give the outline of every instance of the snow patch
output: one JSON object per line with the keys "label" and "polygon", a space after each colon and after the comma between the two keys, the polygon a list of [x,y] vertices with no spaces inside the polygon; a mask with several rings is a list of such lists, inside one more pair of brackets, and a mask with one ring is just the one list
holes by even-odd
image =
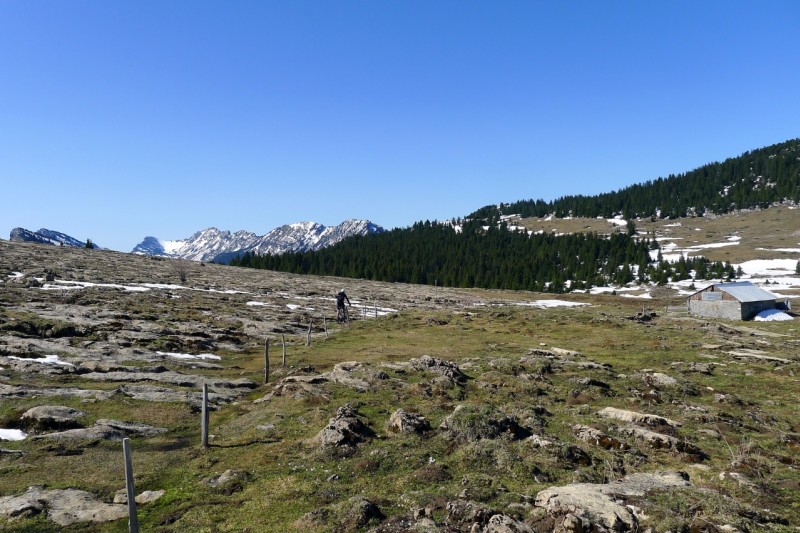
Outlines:
{"label": "snow patch", "polygon": [[772,309],[768,310],[765,310],[757,314],[754,319],[756,321],[788,321],[793,320],[793,317],[783,312],[776,309]]}
{"label": "snow patch", "polygon": [[770,260],[754,260],[746,261],[738,265],[742,269],[745,274],[752,276],[790,276],[795,274],[795,269],[797,264],[797,260],[791,259],[772,259]]}
{"label": "snow patch", "polygon": [[784,253],[800,253],[800,248],[756,248],[756,250],[761,251],[783,252]]}
{"label": "snow patch", "polygon": [[221,357],[216,355],[210,354],[188,354],[169,352],[163,352],[157,351],[156,354],[163,356],[171,357],[176,359],[187,360],[193,360],[197,359],[208,360],[221,360]]}
{"label": "snow patch", "polygon": [[42,364],[51,364],[65,366],[75,366],[71,363],[61,361],[58,355],[45,355],[44,357],[38,358],[23,358],[15,356],[10,356],[7,358],[14,360],[39,363]]}
{"label": "snow patch", "polygon": [[575,302],[553,299],[555,300],[538,300],[527,302],[516,302],[515,305],[526,307],[531,307],[541,309],[563,307],[576,307],[587,306],[591,304],[580,302]]}
{"label": "snow patch", "polygon": [[24,440],[27,436],[27,434],[17,429],[0,429],[0,440],[13,441],[19,441]]}

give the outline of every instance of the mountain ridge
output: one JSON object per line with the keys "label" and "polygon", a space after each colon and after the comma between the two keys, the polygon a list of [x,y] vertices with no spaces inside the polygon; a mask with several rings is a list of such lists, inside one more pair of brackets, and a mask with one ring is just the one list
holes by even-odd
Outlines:
{"label": "mountain ridge", "polygon": [[63,233],[48,229],[42,228],[35,232],[21,227],[16,227],[11,230],[9,240],[13,242],[34,242],[44,244],[69,246],[74,247],[86,247],[87,243],[90,243],[91,247],[96,249],[100,247],[90,240],[82,241]]}
{"label": "mountain ridge", "polygon": [[783,204],[797,204],[800,200],[800,137],[768,146],[748,151],[720,162],[712,162],[692,170],[629,185],[621,189],[593,195],[571,194],[549,201],[531,199],[485,206],[470,214],[467,218],[486,220],[496,219],[504,215],[518,215],[523,218],[553,216],[560,218],[572,217],[607,218],[621,214],[625,220],[640,218],[681,218],[689,216],[703,216],[706,212],[718,215],[745,209],[762,208]]}
{"label": "mountain ridge", "polygon": [[179,240],[160,240],[151,236],[147,237],[133,249],[131,253],[146,255],[187,259],[195,261],[226,262],[237,256],[248,252],[260,255],[311,251],[318,250],[337,243],[350,236],[383,233],[385,229],[367,220],[359,219],[348,219],[335,226],[325,226],[319,223],[306,221],[283,225],[273,229],[261,236],[251,232],[242,230],[233,232],[212,227],[196,232],[190,238]]}

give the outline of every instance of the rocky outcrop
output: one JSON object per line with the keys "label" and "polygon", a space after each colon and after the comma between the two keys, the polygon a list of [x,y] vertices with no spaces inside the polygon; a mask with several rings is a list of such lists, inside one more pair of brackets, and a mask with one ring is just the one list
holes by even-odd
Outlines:
{"label": "rocky outcrop", "polygon": [[0,384],[0,398],[29,398],[47,396],[45,397],[54,396],[68,398],[106,400],[110,399],[114,395],[114,391],[76,388],[42,388],[23,386],[17,386]]}
{"label": "rocky outcrop", "polygon": [[374,432],[364,424],[355,408],[349,405],[346,405],[339,408],[335,416],[331,418],[325,428],[322,429],[312,441],[324,448],[348,446],[354,446],[366,439],[374,436]]}
{"label": "rocky outcrop", "polygon": [[688,476],[682,473],[668,472],[655,474],[639,473],[630,475],[621,480],[606,484],[597,484],[581,483],[549,488],[539,492],[535,500],[535,505],[546,510],[548,517],[555,519],[555,531],[636,531],[638,526],[638,521],[634,513],[625,504],[626,498],[643,496],[652,491],[689,487]]}
{"label": "rocky outcrop", "polygon": [[76,439],[87,440],[115,440],[120,441],[129,436],[151,437],[168,431],[163,428],[158,428],[144,424],[132,422],[127,422],[105,419],[98,419],[93,427],[73,429],[60,432],[50,433],[39,435],[32,438],[37,439],[64,440],[72,440]]}
{"label": "rocky outcrop", "polygon": [[33,429],[41,430],[62,429],[66,429],[79,427],[78,418],[85,416],[84,412],[76,409],[64,406],[37,406],[26,411],[21,417],[23,422]]}
{"label": "rocky outcrop", "polygon": [[481,533],[534,533],[534,530],[524,523],[506,515],[502,515],[498,514],[491,517]]}
{"label": "rocky outcrop", "polygon": [[409,412],[402,409],[397,409],[390,417],[387,423],[387,428],[390,432],[399,433],[422,433],[430,429],[430,423],[427,418],[417,413]]}
{"label": "rocky outcrop", "polygon": [[596,413],[602,417],[615,419],[634,424],[640,424],[653,427],[666,426],[674,429],[680,426],[680,423],[657,415],[640,413],[611,407],[607,407]]}
{"label": "rocky outcrop", "polygon": [[631,447],[626,443],[612,436],[608,435],[597,429],[588,426],[580,425],[572,425],[573,432],[577,438],[583,441],[607,450],[627,450]]}
{"label": "rocky outcrop", "polygon": [[367,381],[354,375],[356,371],[363,370],[364,366],[362,363],[354,361],[348,362],[337,363],[331,372],[323,375],[326,378],[331,381],[354,389],[360,392],[366,392],[370,386]]}
{"label": "rocky outcrop", "polygon": [[472,442],[482,439],[493,439],[505,436],[514,440],[523,439],[531,436],[531,432],[525,428],[521,427],[515,420],[488,405],[458,405],[450,415],[443,420],[439,429],[443,431],[448,438],[461,442]]}
{"label": "rocky outcrop", "polygon": [[422,357],[410,360],[410,364],[415,370],[433,372],[444,376],[458,383],[462,383],[466,381],[467,377],[459,368],[455,363],[426,355],[423,355]]}
{"label": "rocky outcrop", "polygon": [[9,517],[28,517],[44,513],[47,519],[63,527],[82,522],[107,522],[122,519],[128,515],[127,505],[121,505],[104,503],[91,493],[74,489],[47,490],[39,486],[32,486],[23,494],[16,496],[0,497],[0,514]]}
{"label": "rocky outcrop", "polygon": [[633,436],[639,441],[654,449],[665,449],[696,456],[699,460],[708,457],[702,450],[695,445],[682,439],[637,427],[628,427],[626,428],[621,428],[620,432]]}

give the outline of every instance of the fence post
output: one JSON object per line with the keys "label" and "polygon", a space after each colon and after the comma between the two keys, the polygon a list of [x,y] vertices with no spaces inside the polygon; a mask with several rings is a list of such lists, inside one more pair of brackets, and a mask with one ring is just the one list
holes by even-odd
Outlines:
{"label": "fence post", "polygon": [[284,334],[281,334],[282,348],[282,366],[285,367],[286,365],[286,343]]}
{"label": "fence post", "polygon": [[377,318],[378,316],[377,303],[374,299],[374,317]]}
{"label": "fence post", "polygon": [[311,334],[312,330],[313,320],[310,320],[307,334],[307,340],[306,344],[307,346],[311,346]]}
{"label": "fence post", "polygon": [[328,335],[327,322],[326,317],[323,316],[323,323],[325,335],[325,338],[328,339]]}
{"label": "fence post", "polygon": [[208,430],[209,422],[208,399],[208,385],[204,382],[202,393],[201,424],[201,446],[204,448],[208,448]]}
{"label": "fence post", "polygon": [[123,438],[123,449],[125,461],[125,471],[126,489],[128,502],[129,520],[129,533],[139,533],[139,526],[136,505],[132,461],[129,438]]}
{"label": "fence post", "polygon": [[267,335],[265,342],[265,353],[264,357],[265,361],[264,382],[266,385],[269,381],[270,368],[269,355],[269,338]]}

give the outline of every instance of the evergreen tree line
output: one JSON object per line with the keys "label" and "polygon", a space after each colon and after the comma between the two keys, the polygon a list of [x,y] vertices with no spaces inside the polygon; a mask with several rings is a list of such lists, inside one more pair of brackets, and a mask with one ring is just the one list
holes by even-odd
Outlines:
{"label": "evergreen tree line", "polygon": [[543,217],[552,214],[558,217],[574,216],[596,218],[622,214],[625,219],[658,217],[675,218],[709,213],[719,214],[754,208],[765,208],[774,203],[786,201],[800,202],[800,138],[749,152],[721,163],[715,162],[686,173],[653,180],[627,187],[617,191],[592,196],[576,195],[565,196],[549,202],[542,200],[527,200],[495,206],[486,206],[473,213],[470,218],[496,221],[500,215],[518,214],[524,217]]}
{"label": "evergreen tree line", "polygon": [[615,233],[610,236],[584,233],[557,236],[551,233],[529,235],[525,232],[511,231],[502,223],[497,226],[484,227],[477,221],[467,222],[458,230],[451,225],[426,221],[414,224],[411,228],[397,229],[376,235],[350,237],[333,246],[315,251],[260,256],[249,252],[231,260],[230,265],[304,274],[338,276],[374,280],[443,286],[522,290],[559,293],[633,281],[665,281],[693,270],[711,277],[732,277],[736,274],[720,263],[711,263],[705,258],[685,259],[676,266],[664,261],[651,262],[650,251],[659,248],[656,240],[640,239],[624,233]]}

